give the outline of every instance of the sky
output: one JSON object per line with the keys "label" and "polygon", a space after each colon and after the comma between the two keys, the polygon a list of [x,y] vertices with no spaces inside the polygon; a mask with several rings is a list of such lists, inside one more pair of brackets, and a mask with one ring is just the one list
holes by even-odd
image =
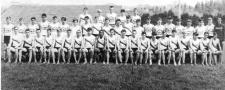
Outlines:
{"label": "sky", "polygon": [[[109,3],[113,3],[119,5],[130,6],[134,6],[142,4],[146,4],[154,6],[157,5],[161,6],[166,5],[170,5],[177,4],[179,0],[1,0],[1,6],[6,7],[12,5],[12,1],[14,4],[15,2],[21,4],[40,4],[57,5],[85,5],[83,4],[88,5],[101,5]],[[208,1],[210,0],[180,0],[182,4],[183,3],[187,3],[185,4],[193,6],[198,2],[203,2]]]}

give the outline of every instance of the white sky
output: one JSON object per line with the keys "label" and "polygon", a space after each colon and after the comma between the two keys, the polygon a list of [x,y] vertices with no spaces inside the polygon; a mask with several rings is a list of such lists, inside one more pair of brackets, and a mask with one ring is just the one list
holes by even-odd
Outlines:
{"label": "white sky", "polygon": [[[154,6],[155,5],[170,5],[177,4],[179,0],[1,0],[1,5],[4,6],[10,6],[11,4],[11,2],[19,2],[21,4],[45,4],[62,5],[84,5],[82,4],[91,5],[101,5],[109,3],[113,3],[119,5],[129,6],[133,6],[141,4],[146,4]],[[210,1],[208,0],[181,0],[181,3],[186,3],[188,5],[194,6],[197,2],[206,1]]]}

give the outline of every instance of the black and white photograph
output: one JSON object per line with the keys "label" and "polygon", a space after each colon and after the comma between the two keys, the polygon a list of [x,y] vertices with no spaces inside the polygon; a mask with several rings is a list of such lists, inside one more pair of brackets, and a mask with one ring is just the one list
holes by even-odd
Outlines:
{"label": "black and white photograph", "polygon": [[225,0],[1,0],[1,81],[1,90],[225,90]]}

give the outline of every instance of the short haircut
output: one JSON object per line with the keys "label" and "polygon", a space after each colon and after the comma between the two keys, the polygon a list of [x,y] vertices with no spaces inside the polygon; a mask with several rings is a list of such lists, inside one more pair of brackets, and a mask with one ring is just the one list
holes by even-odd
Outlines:
{"label": "short haircut", "polygon": [[109,8],[115,8],[113,6],[109,6]]}
{"label": "short haircut", "polygon": [[42,31],[39,29],[35,30],[38,31]]}
{"label": "short haircut", "polygon": [[92,31],[92,28],[87,28],[88,33],[89,32]]}
{"label": "short haircut", "polygon": [[131,17],[132,16],[128,15],[127,14],[126,19],[130,19]]}
{"label": "short haircut", "polygon": [[198,36],[199,35],[196,31],[195,33],[194,31],[193,36]]}
{"label": "short haircut", "polygon": [[89,19],[89,17],[87,16],[83,17]]}
{"label": "short haircut", "polygon": [[53,16],[53,19],[56,19],[57,17],[58,16]]}
{"label": "short haircut", "polygon": [[66,21],[66,17],[62,17],[61,20]]}
{"label": "short haircut", "polygon": [[121,9],[120,13],[121,11],[121,13],[126,11],[124,10],[126,9]]}
{"label": "short haircut", "polygon": [[48,16],[44,13],[40,16],[45,17],[46,17]]}
{"label": "short haircut", "polygon": [[71,29],[66,30],[69,31],[71,31]]}
{"label": "short haircut", "polygon": [[36,20],[36,19],[37,18],[33,17],[30,19],[33,20],[33,19]]}
{"label": "short haircut", "polygon": [[190,19],[188,19],[187,22],[192,22],[192,20]]}
{"label": "short haircut", "polygon": [[139,9],[135,8],[132,10],[135,11]]}
{"label": "short haircut", "polygon": [[172,30],[172,33],[176,33],[177,31],[176,30]]}
{"label": "short haircut", "polygon": [[117,19],[116,22],[118,21],[122,21],[119,19]]}
{"label": "short haircut", "polygon": [[147,33],[145,32],[140,33],[143,35]]}
{"label": "short haircut", "polygon": [[11,17],[6,17],[6,20],[10,19],[11,21]]}
{"label": "short haircut", "polygon": [[162,31],[162,34],[166,34],[166,32],[164,31]]}
{"label": "short haircut", "polygon": [[111,33],[111,31],[115,31],[114,27],[113,29],[112,27],[110,30]]}
{"label": "short haircut", "polygon": [[142,20],[138,19],[137,18],[136,23],[141,22],[141,21]]}
{"label": "short haircut", "polygon": [[126,30],[124,29],[122,30],[120,31],[122,32],[126,32]]}
{"label": "short haircut", "polygon": [[75,18],[71,21],[74,22],[76,22],[74,21],[78,22],[78,19]]}
{"label": "short haircut", "polygon": [[105,21],[110,19],[107,17],[106,16]]}
{"label": "short haircut", "polygon": [[47,31],[51,31],[50,27],[49,29],[48,27]]}
{"label": "short haircut", "polygon": [[26,29],[25,32],[28,31],[30,31],[30,29]]}
{"label": "short haircut", "polygon": [[88,8],[86,7],[84,7],[83,10],[88,10]]}
{"label": "short haircut", "polygon": [[208,32],[204,32],[204,36],[206,34],[210,34]]}

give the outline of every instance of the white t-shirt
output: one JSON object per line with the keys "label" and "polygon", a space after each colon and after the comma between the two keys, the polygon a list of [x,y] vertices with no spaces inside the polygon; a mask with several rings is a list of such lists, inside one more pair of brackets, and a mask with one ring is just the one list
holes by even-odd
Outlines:
{"label": "white t-shirt", "polygon": [[[133,24],[134,23],[128,22],[130,23],[125,22],[124,25],[125,28],[126,26],[126,35],[131,35],[132,33],[132,28],[134,27]],[[128,28],[128,29],[127,30],[127,28]]]}
{"label": "white t-shirt", "polygon": [[104,16],[98,16],[97,21],[99,22],[97,23],[101,23],[104,24],[105,18]]}
{"label": "white t-shirt", "polygon": [[114,27],[115,31],[116,36],[117,35],[121,35],[121,32],[124,28],[120,25],[119,27],[117,26]]}
{"label": "white t-shirt", "polygon": [[205,31],[206,33],[206,27],[204,26],[200,26],[202,27],[198,26],[196,27],[196,31],[199,35],[197,36],[203,38],[204,36]]}
{"label": "white t-shirt", "polygon": [[108,37],[110,34],[110,30],[112,27],[110,25],[106,26],[106,25],[101,28],[105,31],[105,34],[104,35]]}
{"label": "white t-shirt", "polygon": [[109,19],[109,24],[115,24],[116,18],[117,18],[117,14],[116,13],[112,13],[111,15],[111,13],[107,13],[106,15]]}
{"label": "white t-shirt", "polygon": [[60,24],[59,28],[61,29],[62,35],[63,36],[65,36],[67,32],[67,30],[71,27],[67,24],[62,25],[64,24]]}
{"label": "white t-shirt", "polygon": [[92,28],[94,26],[92,24],[88,23],[89,24],[84,24],[81,26],[85,29],[82,30],[82,34],[85,35],[87,35],[87,30],[88,28]]}
{"label": "white t-shirt", "polygon": [[164,32],[165,27],[162,25],[155,25],[154,28],[157,34],[157,36],[161,37],[162,35],[163,30]]}
{"label": "white t-shirt", "polygon": [[137,37],[140,37],[142,32],[144,31],[144,28],[140,26],[138,27],[136,26],[132,29],[137,31]]}
{"label": "white t-shirt", "polygon": [[80,30],[81,34],[82,32],[81,26],[77,25],[78,26],[72,26],[70,27],[72,32],[71,36],[72,34],[72,36],[76,36],[77,31]]}
{"label": "white t-shirt", "polygon": [[18,32],[22,34],[25,34],[25,30],[27,29],[27,26],[23,24],[22,25],[18,25],[18,30],[19,28]]}
{"label": "white t-shirt", "polygon": [[209,34],[209,36],[213,36],[214,26],[216,25],[212,24],[210,25],[206,25],[206,32],[210,33]]}
{"label": "white t-shirt", "polygon": [[41,22],[39,23],[42,35],[47,35],[47,29],[49,28],[49,24],[51,24],[47,21],[43,22]]}
{"label": "white t-shirt", "polygon": [[32,25],[31,23],[28,27],[29,31],[30,29],[30,34],[33,35],[37,34],[36,33],[36,30],[40,28],[39,27],[37,24]]}
{"label": "white t-shirt", "polygon": [[143,27],[146,33],[146,36],[152,36],[152,30],[154,26],[155,25],[149,24],[144,24]]}
{"label": "white t-shirt", "polygon": [[[89,20],[92,20],[92,16],[90,14],[81,14],[79,15],[79,19],[80,19],[80,25],[83,25],[85,23],[84,18],[87,16],[89,17]],[[90,22],[90,21],[89,21]]]}
{"label": "white t-shirt", "polygon": [[89,37],[88,35],[84,37],[85,47],[86,48],[94,48],[95,36],[91,35]]}
{"label": "white t-shirt", "polygon": [[118,43],[119,41],[119,46],[121,49],[125,49],[128,45],[128,40],[129,40],[127,36],[126,36],[123,38],[120,36],[118,40],[119,40]]}
{"label": "white t-shirt", "polygon": [[21,42],[23,37],[22,36],[22,35],[18,33],[17,35],[13,34],[12,33],[11,40],[12,40],[11,43],[12,41],[11,46],[15,47],[18,47],[20,45],[20,41]]}
{"label": "white t-shirt", "polygon": [[172,24],[165,24],[165,31],[167,35],[172,35],[172,30],[174,30],[175,26],[175,25],[171,23]]}
{"label": "white t-shirt", "polygon": [[175,26],[175,30],[177,31],[178,36],[182,37],[182,32],[184,28],[182,25],[178,25],[180,26]]}
{"label": "white t-shirt", "polygon": [[11,36],[11,35],[13,31],[14,25],[12,24],[8,24],[10,25],[4,24],[6,25],[3,25],[4,32],[4,36]]}
{"label": "white t-shirt", "polygon": [[183,29],[186,34],[187,38],[190,38],[188,39],[193,38],[193,33],[195,32],[195,28],[191,26],[192,27],[184,27],[184,29]]}
{"label": "white t-shirt", "polygon": [[131,18],[132,22],[135,23],[136,23],[136,20],[139,19],[141,20],[141,17],[138,15],[132,15]]}
{"label": "white t-shirt", "polygon": [[[99,34],[99,32],[101,29],[103,25],[100,23],[94,23],[93,26],[94,27],[93,30],[93,34]],[[97,31],[97,29],[98,29],[98,30]]]}
{"label": "white t-shirt", "polygon": [[122,23],[126,22],[126,16],[119,16],[118,19],[120,19]]}

